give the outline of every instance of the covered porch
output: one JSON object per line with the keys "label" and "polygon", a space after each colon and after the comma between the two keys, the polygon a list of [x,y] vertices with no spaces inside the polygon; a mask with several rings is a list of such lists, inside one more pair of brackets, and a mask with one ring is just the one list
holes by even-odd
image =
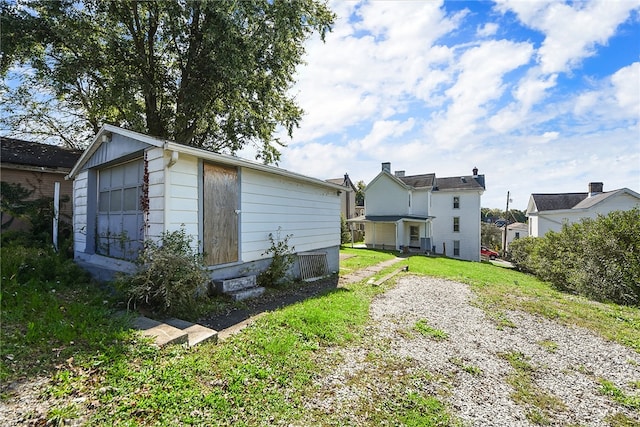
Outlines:
{"label": "covered porch", "polygon": [[366,215],[347,220],[347,223],[364,224],[365,232],[364,242],[367,248],[396,250],[402,252],[430,252],[433,250],[432,227],[432,216],[397,215],[375,216]]}

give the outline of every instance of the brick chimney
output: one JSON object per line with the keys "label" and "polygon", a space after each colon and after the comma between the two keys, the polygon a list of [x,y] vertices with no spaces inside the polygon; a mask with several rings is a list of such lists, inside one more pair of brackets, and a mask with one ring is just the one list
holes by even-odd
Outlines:
{"label": "brick chimney", "polygon": [[399,171],[395,171],[394,173],[396,177],[404,177],[405,175],[405,171],[403,170]]}
{"label": "brick chimney", "polygon": [[391,163],[389,162],[383,162],[382,165],[382,171],[387,171],[385,172],[391,173]]}
{"label": "brick chimney", "polygon": [[591,197],[598,194],[603,192],[603,183],[601,182],[590,182],[588,188],[589,188],[588,195],[590,197]]}

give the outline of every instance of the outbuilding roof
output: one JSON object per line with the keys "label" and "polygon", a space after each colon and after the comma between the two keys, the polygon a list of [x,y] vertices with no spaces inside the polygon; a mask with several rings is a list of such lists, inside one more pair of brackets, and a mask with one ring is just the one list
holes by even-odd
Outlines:
{"label": "outbuilding roof", "polygon": [[105,141],[109,140],[112,134],[118,134],[132,139],[137,142],[177,153],[182,153],[206,160],[218,162],[223,164],[251,169],[295,179],[330,188],[334,190],[344,191],[344,187],[322,180],[284,169],[231,155],[221,154],[148,135],[106,124],[98,132],[89,146],[75,164],[69,173],[68,178],[73,179],[87,163]]}

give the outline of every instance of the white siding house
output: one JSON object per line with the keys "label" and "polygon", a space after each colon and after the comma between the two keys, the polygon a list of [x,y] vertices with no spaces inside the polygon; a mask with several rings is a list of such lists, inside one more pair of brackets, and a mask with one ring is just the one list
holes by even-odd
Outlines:
{"label": "white siding house", "polygon": [[[506,250],[508,251],[509,246],[511,242],[518,239],[526,237],[529,235],[528,224],[524,223],[516,222],[502,227],[501,228],[503,235],[502,237],[503,241],[506,241]],[[506,230],[506,240],[504,234]]]}
{"label": "white siding house", "polygon": [[480,218],[481,196],[485,189],[484,175],[477,175],[477,169],[473,169],[473,175],[454,177],[437,178],[434,173],[408,176],[402,171],[391,174],[391,163],[382,163],[382,170],[365,188],[365,215],[350,221],[365,224],[365,244],[369,247],[392,249],[406,251],[434,252],[466,260],[480,261]]}
{"label": "white siding house", "polygon": [[636,207],[640,207],[640,194],[627,188],[604,192],[602,182],[591,182],[589,186],[589,191],[582,193],[559,193],[549,194],[535,193],[530,196],[526,212],[529,219],[529,236],[540,237],[551,231],[560,232],[563,224],[570,224],[579,221],[584,218],[595,218],[599,215],[604,215],[617,210],[630,210]]}
{"label": "white siding house", "polygon": [[[298,253],[309,251],[325,253],[329,272],[338,271],[340,236],[340,186],[292,172],[231,156],[214,153],[111,126],[105,125],[68,175],[74,182],[74,251],[77,262],[91,271],[99,278],[110,279],[116,271],[132,271],[131,260],[135,258],[145,239],[158,239],[164,232],[184,229],[204,256],[214,280],[258,273],[266,268],[270,261],[264,253],[271,245],[268,235],[283,238],[290,235],[289,244]],[[295,264],[293,273],[298,275],[299,267]]]}

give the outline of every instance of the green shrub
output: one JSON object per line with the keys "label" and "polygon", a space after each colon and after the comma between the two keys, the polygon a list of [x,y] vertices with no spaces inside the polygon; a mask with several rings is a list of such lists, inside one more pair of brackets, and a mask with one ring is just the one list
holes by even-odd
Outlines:
{"label": "green shrub", "polygon": [[537,273],[537,262],[536,253],[538,244],[541,240],[537,238],[529,236],[512,241],[509,245],[509,251],[507,255],[508,260],[512,263],[517,270],[528,273],[535,274]]}
{"label": "green shrub", "polygon": [[49,282],[71,284],[88,281],[88,274],[80,268],[62,252],[56,253],[51,246],[37,246],[33,247],[25,246],[16,241],[14,242],[4,242],[0,249],[1,270],[3,279],[14,280],[19,284],[32,282],[45,284]]}
{"label": "green shrub", "polygon": [[526,238],[515,241],[510,245],[510,259],[518,270],[532,273],[559,289],[580,294],[601,301],[611,301],[623,304],[634,305],[640,303],[640,207],[627,211],[615,211],[605,216],[600,215],[595,219],[585,219],[573,224],[565,224],[560,232],[549,232],[540,238]]}
{"label": "green shrub", "polygon": [[276,237],[271,232],[268,236],[271,245],[262,255],[271,255],[271,262],[268,268],[257,276],[257,282],[260,286],[275,287],[281,286],[290,281],[290,276],[289,271],[295,260],[295,247],[289,247],[288,240],[293,235],[287,235],[281,239],[280,234],[281,228],[279,228]]}
{"label": "green shrub", "polygon": [[193,318],[201,302],[206,296],[206,285],[209,279],[202,256],[191,248],[192,239],[182,227],[180,230],[162,233],[159,243],[149,239],[135,261],[138,270],[132,275],[119,277],[116,282],[116,286],[124,292],[128,298],[128,304],[141,304],[153,310],[156,314],[178,316],[185,318]]}
{"label": "green shrub", "polygon": [[348,224],[345,219],[344,215],[341,215],[341,244],[343,244],[350,243],[352,238],[351,231]]}
{"label": "green shrub", "polygon": [[[28,190],[20,184],[16,184],[5,182],[0,182],[0,216],[8,215],[10,219],[2,224],[3,233],[2,238],[3,244],[9,241],[16,240],[24,246],[32,246],[40,244],[52,244],[52,226],[54,215],[53,197],[43,197],[31,199],[35,190]],[[59,226],[59,240],[63,240],[72,234],[71,218],[60,217]],[[29,225],[29,230],[25,232],[6,231],[12,224],[15,219],[19,219]],[[60,204],[68,203],[70,199],[68,195],[60,198]]]}
{"label": "green shrub", "polygon": [[609,300],[627,304],[640,304],[640,207],[629,211],[615,211],[606,216],[600,216],[594,220],[586,220],[581,223],[582,231],[582,237],[579,248],[583,261],[581,275],[577,277],[577,285],[583,293],[600,300]]}

